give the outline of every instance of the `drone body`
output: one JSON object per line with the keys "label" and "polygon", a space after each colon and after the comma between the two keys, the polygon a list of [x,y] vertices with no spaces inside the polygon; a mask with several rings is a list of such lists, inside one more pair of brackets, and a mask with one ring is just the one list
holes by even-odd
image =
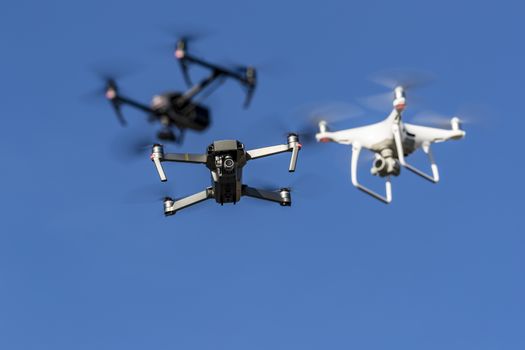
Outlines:
{"label": "drone body", "polygon": [[[157,137],[161,140],[182,143],[185,130],[201,131],[206,130],[211,122],[211,113],[207,107],[194,101],[195,97],[215,82],[221,84],[227,77],[238,81],[248,90],[245,102],[245,107],[249,106],[256,84],[256,72],[255,68],[248,66],[233,70],[227,69],[207,62],[189,54],[187,50],[187,41],[179,40],[175,52],[175,57],[179,62],[185,79],[190,88],[185,92],[169,92],[154,96],[150,106],[140,103],[121,94],[114,79],[108,79],[106,83],[105,96],[110,101],[121,124],[126,124],[121,108],[124,104],[147,113],[150,121],[157,121],[162,125],[162,129],[158,132]],[[210,75],[196,84],[192,84],[188,71],[190,64],[195,64],[211,71]]]}
{"label": "drone body", "polygon": [[[173,92],[168,92],[163,94],[154,96],[152,100],[151,107],[155,114],[160,116],[160,123],[166,127],[175,126],[181,129],[187,129],[197,131],[204,131],[209,127],[211,120],[210,111],[206,106],[189,100],[185,103],[181,104],[181,101],[185,99],[181,93]],[[159,137],[159,139],[176,141],[176,139],[167,137]]]}
{"label": "drone body", "polygon": [[[390,176],[399,176],[402,166],[427,180],[437,184],[439,180],[438,168],[433,158],[430,148],[431,144],[452,140],[457,140],[465,137],[465,132],[460,127],[460,121],[457,117],[451,118],[451,130],[416,125],[402,122],[402,114],[406,105],[405,93],[403,87],[399,86],[394,89],[393,109],[389,116],[381,122],[361,127],[338,131],[330,132],[325,121],[319,122],[319,132],[315,135],[318,142],[334,142],[346,145],[352,145],[351,178],[354,186],[368,194],[386,203],[390,203],[392,199],[391,184]],[[375,157],[370,174],[386,178],[385,195],[379,194],[359,183],[357,173],[358,160],[362,147],[375,153]],[[420,148],[428,156],[431,168],[432,174],[428,174],[407,163],[405,158]]]}
{"label": "drone body", "polygon": [[167,180],[161,163],[166,161],[204,164],[211,173],[211,186],[198,193],[176,201],[170,198],[164,198],[164,215],[172,215],[180,210],[206,200],[214,198],[216,202],[222,205],[226,203],[237,203],[244,196],[276,202],[284,206],[291,206],[290,189],[282,188],[276,192],[252,188],[242,183],[242,174],[244,166],[251,160],[287,152],[292,152],[289,168],[290,173],[295,171],[298,153],[301,148],[297,135],[289,134],[285,144],[250,150],[246,150],[243,144],[236,140],[228,140],[216,141],[209,145],[205,154],[164,153],[163,146],[157,144],[153,146],[151,158],[155,165],[162,182]]}

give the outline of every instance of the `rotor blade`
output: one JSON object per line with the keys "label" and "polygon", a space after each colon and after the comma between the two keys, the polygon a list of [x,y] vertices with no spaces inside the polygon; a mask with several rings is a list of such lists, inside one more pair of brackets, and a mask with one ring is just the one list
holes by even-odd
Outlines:
{"label": "rotor blade", "polygon": [[254,91],[254,87],[250,87],[247,89],[246,96],[243,107],[246,108],[247,108],[250,106],[252,98],[253,98]]}
{"label": "rotor blade", "polygon": [[267,191],[274,192],[279,192],[283,188],[289,189],[292,194],[298,195],[302,197],[310,198],[315,198],[321,193],[319,193],[321,189],[326,189],[326,185],[322,187],[318,186],[319,176],[312,173],[304,173],[299,176],[295,178],[292,182],[288,182],[288,184],[283,186],[282,183],[280,186],[276,183],[266,180],[257,179],[251,182],[254,186],[256,188]]}
{"label": "rotor blade", "polygon": [[456,113],[446,114],[440,113],[433,111],[423,111],[415,115],[412,119],[413,122],[433,125],[439,127],[446,128],[450,128],[452,118],[455,117],[459,118],[461,124],[486,124],[490,119],[491,113],[484,107],[477,105],[466,105],[459,108]]}
{"label": "rotor blade", "polygon": [[[394,96],[394,92],[392,91],[358,98],[359,103],[368,109],[376,111],[385,112],[392,110],[393,106]],[[410,92],[407,95],[407,106],[414,106],[420,108],[426,104],[424,100],[421,97]]]}
{"label": "rotor blade", "polygon": [[349,103],[339,102],[338,103],[332,102],[323,104],[307,106],[303,107],[303,115],[307,115],[308,121],[316,124],[322,120],[332,124],[346,121],[358,118],[364,116],[364,111],[359,107]]}
{"label": "rotor blade", "polygon": [[119,80],[130,76],[137,73],[142,67],[141,65],[133,63],[125,62],[112,61],[108,61],[90,65],[88,69],[94,74],[101,80],[105,81],[114,80]]}
{"label": "rotor blade", "polygon": [[144,185],[140,186],[133,189],[124,194],[123,199],[124,202],[130,204],[155,203],[161,203],[167,197],[171,198],[175,201],[179,199],[174,196],[174,192],[173,184],[164,183],[158,182],[159,183]]}
{"label": "rotor blade", "polygon": [[160,27],[160,31],[164,33],[164,35],[168,37],[169,43],[163,42],[165,43],[157,44],[153,45],[152,49],[157,52],[162,52],[167,53],[171,51],[172,55],[177,45],[176,43],[182,40],[186,42],[186,45],[191,47],[187,48],[190,52],[198,54],[198,50],[196,50],[190,45],[193,43],[204,39],[211,35],[210,31],[200,28],[196,28],[193,26],[185,25],[176,24],[178,25],[165,25]]}
{"label": "rotor blade", "polygon": [[370,80],[382,86],[392,89],[398,86],[401,86],[407,90],[428,85],[435,79],[433,74],[425,71],[419,70],[397,69],[387,70],[378,72],[370,76]]}
{"label": "rotor blade", "polygon": [[487,106],[483,106],[478,104],[470,104],[468,105],[464,105],[459,108],[457,112],[454,116],[458,117],[462,124],[475,124],[480,126],[485,127],[492,123],[497,122],[493,119],[494,114]]}
{"label": "rotor blade", "polygon": [[423,111],[417,114],[410,120],[415,123],[429,124],[443,128],[451,127],[450,121],[453,116],[447,116],[443,114],[432,111]]}
{"label": "rotor blade", "polygon": [[92,89],[92,90],[82,94],[79,96],[80,100],[84,103],[101,103],[103,102],[103,98],[106,91],[104,88],[95,88],[97,89]]}
{"label": "rotor blade", "polygon": [[107,99],[106,93],[107,93],[109,87],[113,87],[117,92],[118,90],[116,83],[117,80],[124,78],[137,72],[139,69],[137,65],[122,63],[124,64],[110,63],[106,62],[92,65],[88,68],[97,78],[97,79],[102,86],[92,90],[80,97],[88,102],[89,101],[94,101],[97,99],[102,100],[101,97]]}
{"label": "rotor blade", "polygon": [[304,145],[317,143],[315,136],[319,129],[318,124],[322,119],[330,123],[335,124],[346,122],[352,119],[357,118],[363,115],[363,110],[357,106],[347,103],[327,103],[323,104],[313,104],[302,106],[287,116],[273,115],[266,116],[265,119],[257,120],[250,129],[256,130],[260,133],[268,133],[285,137],[291,133],[298,134],[300,143]]}
{"label": "rotor blade", "polygon": [[147,160],[151,151],[151,147],[156,143],[152,131],[148,131],[143,129],[139,130],[135,129],[125,133],[121,133],[118,137],[115,138],[111,145],[111,153],[114,154],[116,159],[122,162],[127,162],[140,159]]}
{"label": "rotor blade", "polygon": [[389,92],[385,93],[377,94],[360,98],[358,100],[362,105],[372,110],[381,111],[387,111],[393,108],[393,92]]}
{"label": "rotor blade", "polygon": [[291,128],[292,130],[296,129],[301,138],[302,143],[316,143],[315,135],[319,130],[319,121],[325,121],[332,125],[343,124],[351,120],[359,118],[364,114],[362,109],[352,104],[339,102],[340,103],[332,103],[304,106],[295,113],[300,121],[299,127]]}
{"label": "rotor blade", "polygon": [[175,40],[184,40],[189,43],[204,39],[211,35],[211,31],[201,28],[203,27],[196,28],[187,24],[178,24],[176,25],[165,25],[161,27],[161,31],[170,37]]}

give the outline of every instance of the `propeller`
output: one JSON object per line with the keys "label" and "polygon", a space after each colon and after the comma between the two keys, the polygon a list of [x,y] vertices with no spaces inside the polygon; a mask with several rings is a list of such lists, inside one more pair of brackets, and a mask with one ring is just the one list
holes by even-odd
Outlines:
{"label": "propeller", "polygon": [[392,91],[387,92],[364,97],[359,99],[360,103],[373,110],[384,111],[392,108],[392,102],[394,98],[393,91],[397,87],[400,86],[406,91],[410,91],[409,102],[413,105],[421,104],[421,99],[418,97],[413,95],[413,90],[419,88],[429,85],[435,79],[433,75],[426,71],[410,70],[397,69],[397,70],[382,71],[370,76],[369,80],[386,88]]}
{"label": "propeller", "polygon": [[178,60],[182,71],[183,77],[188,87],[192,86],[192,82],[189,74],[187,61],[185,59],[188,48],[188,39],[183,37],[178,40],[176,44],[175,52],[175,56],[177,60]]}
{"label": "propeller", "polygon": [[393,89],[398,86],[402,86],[404,89],[409,90],[416,88],[420,88],[428,85],[435,80],[434,76],[430,73],[422,70],[416,70],[396,69],[394,70],[387,70],[378,72],[370,76],[371,81],[390,89]]}
{"label": "propeller", "polygon": [[438,127],[445,128],[451,128],[451,118],[456,117],[459,119],[461,124],[485,124],[489,118],[489,113],[484,107],[471,105],[469,106],[463,106],[458,109],[456,113],[449,115],[433,111],[422,111],[414,116],[411,121],[415,123],[428,124]]}
{"label": "propeller", "polygon": [[203,27],[196,28],[193,26],[187,24],[183,25],[178,24],[176,25],[170,25],[161,27],[161,31],[165,33],[169,37],[173,40],[177,40],[182,39],[188,42],[193,42],[204,39],[210,35],[210,31],[202,28]]}
{"label": "propeller", "polygon": [[[164,32],[169,36],[175,41],[174,54],[175,57],[179,62],[185,82],[190,88],[192,85],[192,81],[189,74],[189,67],[187,61],[183,58],[185,58],[189,48],[193,42],[200,40],[209,35],[202,30],[190,29],[187,28],[181,31],[180,26],[177,28],[164,28]],[[174,46],[171,46],[172,51]]]}
{"label": "propeller", "polygon": [[106,64],[99,64],[92,66],[90,70],[97,76],[98,80],[103,82],[103,88],[98,88],[84,95],[83,98],[90,100],[105,98],[110,102],[115,112],[117,119],[121,125],[126,126],[127,124],[125,119],[121,110],[121,103],[119,100],[119,89],[116,81],[124,77],[128,76],[137,71],[137,66],[128,64],[104,63]]}
{"label": "propeller", "polygon": [[[442,128],[446,128],[451,126],[450,121],[453,116],[449,116],[433,111],[423,111],[418,113],[413,117],[411,121],[415,123],[428,124],[436,126]],[[462,123],[464,121],[461,119]]]}
{"label": "propeller", "polygon": [[163,202],[166,199],[170,199],[175,201],[181,198],[177,198],[173,195],[174,191],[174,186],[163,183],[159,183],[144,185],[135,188],[131,190],[124,194],[123,202],[130,204],[155,203]]}
{"label": "propeller", "polygon": [[360,117],[364,114],[362,109],[352,104],[346,103],[324,103],[326,104],[305,106],[299,109],[298,113],[302,116],[303,119],[300,126],[297,129],[298,134],[302,137],[301,141],[307,143],[316,143],[315,135],[319,132],[319,122],[324,121],[330,125],[338,125]]}
{"label": "propeller", "polygon": [[111,152],[119,161],[126,162],[133,161],[138,159],[149,160],[149,156],[152,147],[156,142],[152,134],[143,129],[136,129],[136,128],[130,132],[122,133],[117,137],[114,140],[111,145]]}
{"label": "propeller", "polygon": [[338,125],[360,117],[364,114],[362,109],[354,105],[346,103],[326,103],[321,105],[306,105],[297,109],[289,116],[285,117],[274,115],[268,115],[265,119],[256,121],[251,128],[260,132],[262,130],[267,133],[284,137],[291,133],[298,135],[301,145],[313,144],[317,142],[315,136],[319,131],[319,122],[323,120],[332,125]]}
{"label": "propeller", "polygon": [[255,188],[271,192],[279,193],[283,189],[289,190],[292,195],[297,195],[301,197],[312,199],[317,199],[321,195],[320,191],[326,190],[326,186],[319,186],[319,176],[312,173],[303,173],[297,177],[291,182],[284,186],[269,181],[261,180],[254,180],[247,183],[253,184]]}
{"label": "propeller", "polygon": [[116,117],[122,126],[126,126],[127,124],[122,112],[121,107],[121,101],[119,100],[117,84],[113,78],[109,78],[106,83],[105,96],[110,102],[115,112]]}

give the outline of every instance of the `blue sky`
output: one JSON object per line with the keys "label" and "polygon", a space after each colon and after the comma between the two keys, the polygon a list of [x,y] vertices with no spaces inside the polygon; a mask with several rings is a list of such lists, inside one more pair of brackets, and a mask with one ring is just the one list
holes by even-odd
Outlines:
{"label": "blue sky", "polygon": [[[2,124],[0,150],[4,165],[0,185],[0,348],[5,349],[327,349],[524,349],[524,239],[521,140],[525,124],[522,113],[525,50],[522,43],[524,5],[514,0],[494,3],[395,1],[342,2],[318,1],[301,4],[270,0],[251,5],[243,1],[145,2],[93,1],[83,3],[22,1],[6,3],[0,12]],[[261,64],[260,81],[250,110],[241,109],[243,94],[238,84],[229,81],[208,100],[214,117],[212,128],[202,134],[188,134],[183,148],[166,146],[167,150],[202,152],[214,139],[237,138],[251,148],[283,142],[281,133],[270,131],[281,117],[294,124],[305,106],[330,102],[355,103],[361,97],[386,91],[366,78],[384,69],[407,68],[431,71],[437,78],[434,84],[418,91],[429,108],[450,115],[467,105],[483,111],[479,124],[466,124],[467,139],[435,146],[434,151],[443,180],[435,186],[405,171],[393,182],[394,202],[387,207],[352,188],[349,176],[350,149],[336,144],[306,146],[300,155],[296,175],[287,173],[287,155],[250,163],[245,170],[245,183],[268,182],[283,186],[306,174],[290,209],[245,198],[238,205],[221,207],[210,201],[164,219],[161,201],[144,199],[145,189],[159,182],[150,159],[118,160],[114,145],[125,135],[141,130],[156,131],[139,113],[128,112],[129,129],[121,129],[105,101],[88,103],[81,96],[100,85],[90,68],[101,62],[118,62],[139,68],[120,82],[125,92],[146,102],[155,93],[183,88],[180,71],[170,51],[165,28],[200,29],[211,34],[194,45],[195,51],[209,60]],[[209,185],[208,172],[199,165],[167,164],[168,188],[177,196],[194,193]],[[367,111],[363,117],[346,123],[350,127],[380,120],[389,112]],[[419,110],[407,109],[407,121]],[[375,177],[367,183],[381,185]]]}

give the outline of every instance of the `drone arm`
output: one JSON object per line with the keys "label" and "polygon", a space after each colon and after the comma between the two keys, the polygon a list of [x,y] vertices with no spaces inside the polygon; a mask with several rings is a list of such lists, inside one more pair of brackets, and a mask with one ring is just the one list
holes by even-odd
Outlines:
{"label": "drone arm", "polygon": [[117,95],[109,99],[118,118],[121,124],[125,126],[127,124],[121,109],[122,104],[126,104],[149,114],[155,114],[155,111],[154,111],[146,105],[140,103],[123,96]]}
{"label": "drone arm", "polygon": [[216,67],[213,65],[201,59],[187,53],[185,53],[183,59],[182,57],[181,62],[187,63],[191,63],[196,64],[208,69],[214,70]]}
{"label": "drone arm", "polygon": [[152,147],[152,153],[150,157],[154,163],[157,171],[162,182],[168,181],[164,171],[161,163],[165,161],[178,162],[192,163],[196,163],[205,164],[207,160],[207,155],[203,154],[173,153],[169,153],[165,154],[162,145],[157,144]]}
{"label": "drone arm", "polygon": [[398,124],[394,124],[392,128],[399,160],[400,164],[409,170],[418,175],[431,182],[436,183],[439,181],[439,173],[437,164],[436,164],[430,148],[430,142],[423,142],[422,148],[425,154],[427,154],[431,167],[432,175],[426,174],[426,173],[407,163],[404,157],[404,152],[400,129]]}
{"label": "drone arm", "polygon": [[246,80],[243,75],[233,71],[224,68],[213,64],[196,57],[187,53],[186,53],[183,59],[184,60],[190,63],[196,64],[213,71],[217,72],[217,74],[231,77],[240,81],[244,81]]}
{"label": "drone arm", "polygon": [[386,196],[383,196],[364,186],[359,183],[357,177],[358,160],[360,155],[361,147],[358,143],[354,143],[352,147],[351,170],[351,176],[352,184],[358,189],[387,204],[391,202],[392,198],[391,182],[389,175],[386,179],[385,188],[386,192]]}
{"label": "drone arm", "polygon": [[193,98],[194,97],[202,91],[220,76],[220,75],[217,71],[213,71],[209,76],[205,78],[200,82],[192,86],[184,95],[180,97],[179,101],[178,101],[180,105],[182,105]]}
{"label": "drone arm", "polygon": [[122,104],[126,104],[137,109],[150,114],[155,114],[155,112],[148,106],[123,96],[118,95],[116,98],[117,103]]}
{"label": "drone arm", "polygon": [[186,82],[191,86],[191,81],[188,74],[188,63],[191,63],[199,65],[212,71],[209,77],[206,78],[199,83],[190,88],[182,97],[181,104],[189,100],[199,93],[215,80],[220,77],[228,77],[237,80],[247,87],[246,97],[244,103],[244,107],[247,108],[251,101],[255,88],[255,69],[251,68],[247,68],[246,74],[242,74],[236,71],[227,69],[210,63],[191,55],[185,53],[183,57],[180,59],[181,65]]}
{"label": "drone arm", "polygon": [[242,185],[242,195],[244,196],[270,201],[279,203],[284,206],[284,205],[291,206],[291,199],[288,191],[284,191],[284,195],[279,192],[268,191],[254,188],[250,187],[246,185]]}
{"label": "drone arm", "polygon": [[207,160],[207,155],[205,154],[199,154],[179,153],[166,153],[161,161],[180,162],[190,163],[201,164],[206,164]]}
{"label": "drone arm", "polygon": [[247,151],[249,159],[256,159],[274,155],[286,152],[292,152],[289,168],[289,172],[294,172],[296,167],[298,153],[302,146],[299,142],[297,135],[291,133],[288,137],[288,144],[284,145],[279,145],[266,147]]}
{"label": "drone arm", "polygon": [[290,149],[288,145],[277,145],[275,146],[270,146],[251,150],[247,151],[248,154],[250,159],[256,159],[270,156],[290,151]]}
{"label": "drone arm", "polygon": [[171,199],[166,199],[164,202],[164,212],[166,216],[170,215],[174,215],[177,211],[194,205],[209,199],[213,198],[213,191],[211,187],[205,188],[205,190],[173,202]]}

